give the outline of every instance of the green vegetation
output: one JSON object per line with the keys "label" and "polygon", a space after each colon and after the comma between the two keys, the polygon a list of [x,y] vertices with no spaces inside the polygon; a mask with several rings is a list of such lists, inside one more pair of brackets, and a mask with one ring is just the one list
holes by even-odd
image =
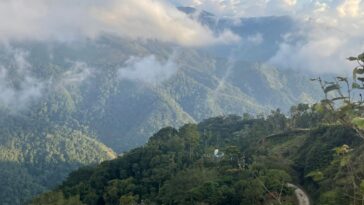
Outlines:
{"label": "green vegetation", "polygon": [[[316,204],[328,205],[333,204],[364,204],[364,168],[362,161],[364,156],[362,122],[363,100],[352,97],[352,90],[364,88],[364,79],[358,76],[364,73],[364,54],[348,59],[358,61],[359,67],[354,68],[354,83],[350,87],[348,78],[338,77],[336,82],[324,82],[321,78],[313,79],[319,81],[326,98],[315,105],[300,104],[291,108],[289,119],[279,111],[272,111],[269,116],[253,118],[246,113],[242,118],[235,116],[212,118],[204,121],[197,125],[187,124],[177,130],[170,127],[164,128],[154,135],[144,147],[134,149],[115,160],[105,162],[94,168],[83,168],[71,174],[66,181],[53,192],[44,194],[33,200],[32,205],[44,205],[51,204],[55,201],[70,200],[77,204],[205,204],[296,204],[294,192],[288,185],[292,183],[302,185],[310,196],[312,201]],[[346,84],[348,97],[343,94],[340,82]],[[340,97],[328,95],[335,90]],[[356,83],[358,79],[363,85]]]}
{"label": "green vegetation", "polygon": [[[70,174],[68,179],[53,192],[41,195],[31,203],[36,204],[164,204],[292,204],[295,200],[291,189],[286,186],[287,182],[303,185],[314,202],[325,204],[341,204],[345,201],[354,204],[363,203],[363,175],[360,161],[362,141],[358,136],[362,136],[362,99],[354,96],[355,91],[362,89],[361,76],[364,72],[362,55],[350,60],[358,60],[359,66],[354,71],[354,82],[351,86],[348,79],[339,77],[333,82],[325,82],[318,78],[326,98],[321,102],[313,105],[301,104],[291,107],[289,119],[277,109],[265,117],[258,114],[278,105],[285,107],[297,101],[302,96],[316,96],[308,94],[313,90],[304,88],[301,76],[290,72],[286,73],[266,66],[239,61],[231,68],[226,61],[205,56],[198,52],[183,50],[179,55],[180,70],[168,80],[154,84],[136,80],[121,80],[116,74],[127,58],[124,51],[145,56],[153,54],[164,60],[172,50],[169,46],[150,43],[137,45],[132,43],[118,42],[106,38],[102,45],[109,45],[103,50],[108,58],[89,58],[97,56],[94,44],[61,49],[76,55],[68,57],[72,60],[84,60],[98,68],[79,67],[63,59],[65,54],[56,57],[53,62],[32,56],[31,76],[45,82],[52,80],[39,99],[29,100],[28,105],[31,109],[17,109],[5,104],[0,106],[0,165],[2,169],[1,204],[23,204],[34,195],[54,187],[72,171],[81,166],[88,165],[115,158],[116,154],[102,142],[120,152],[144,143],[150,133],[166,125],[180,126],[188,122],[178,130],[170,127],[164,128],[154,135],[145,146],[131,150],[115,160],[104,162],[98,166],[85,167]],[[9,84],[12,89],[16,90],[24,77],[21,73],[14,72]],[[212,118],[197,124],[192,124],[209,116],[221,115],[225,113],[241,114],[243,118],[235,116]],[[38,55],[43,49],[31,44],[31,55]],[[347,86],[347,97],[341,89],[342,85]],[[76,56],[87,50],[89,55]],[[301,86],[288,86],[293,82]],[[267,109],[261,105],[268,101]],[[117,61],[122,55],[125,59]],[[187,66],[180,62],[189,62]],[[158,50],[157,55],[151,50]],[[248,112],[256,115],[242,114]]]}
{"label": "green vegetation", "polygon": [[[31,43],[18,45],[19,49],[30,53],[23,58],[31,65],[28,75],[45,84],[46,89],[42,90],[42,96],[30,102],[31,113],[22,111],[22,115],[33,118],[38,121],[65,124],[72,126],[76,123],[86,127],[103,143],[117,152],[121,153],[145,144],[153,133],[166,126],[179,127],[186,123],[195,123],[211,117],[227,114],[243,115],[245,113],[255,114],[268,113],[272,109],[280,108],[286,112],[292,105],[302,102],[314,102],[320,98],[319,88],[308,80],[309,76],[304,79],[305,74],[289,70],[280,70],[274,67],[252,62],[237,61],[232,67],[226,59],[218,58],[193,49],[179,48],[175,58],[175,63],[178,71],[163,81],[152,82],[154,78],[145,74],[142,79],[123,79],[118,76],[118,72],[126,67],[125,63],[131,55],[142,59],[151,55],[160,60],[162,64],[169,59],[170,54],[174,52],[175,47],[156,42],[137,42],[109,37],[104,37],[98,41],[86,42],[76,42],[70,45]],[[16,88],[18,82],[12,82],[27,77],[20,74],[10,77],[9,84]],[[48,51],[50,46],[55,51],[50,59]],[[0,51],[0,59],[11,59],[10,55],[2,56]],[[6,109],[6,113],[12,112]]]}
{"label": "green vegetation", "polygon": [[35,127],[25,122],[12,121],[10,116],[6,120],[11,122],[3,122],[2,125],[7,126],[0,129],[1,134],[0,157],[0,204],[6,205],[23,204],[35,195],[43,192],[57,185],[72,171],[81,166],[98,163],[102,161],[115,158],[116,156],[113,151],[81,131],[72,129],[65,127],[57,127],[47,130],[41,130],[37,131]]}
{"label": "green vegetation", "polygon": [[364,53],[354,57],[349,57],[348,60],[357,62],[357,66],[353,70],[353,75],[351,80],[346,77],[342,77],[340,76],[336,77],[334,81],[323,81],[321,77],[314,79],[310,79],[313,81],[318,81],[324,94],[325,94],[325,99],[321,101],[320,105],[322,110],[324,110],[331,116],[332,120],[335,120],[336,122],[344,125],[350,127],[356,131],[357,135],[364,139],[364,130],[363,132],[364,124],[364,120],[363,116],[364,106],[363,96],[361,92],[364,88]]}
{"label": "green vegetation", "polygon": [[[48,190],[59,184],[71,172],[79,167],[114,158],[115,154],[111,149],[118,153],[122,153],[131,149],[145,144],[151,135],[166,126],[179,127],[186,123],[194,123],[210,117],[229,113],[241,115],[246,112],[253,114],[267,112],[274,107],[286,108],[300,101],[302,96],[314,97],[316,93],[314,87],[299,74],[291,71],[283,71],[260,64],[240,61],[230,68],[226,60],[216,58],[196,49],[180,48],[176,60],[178,71],[165,81],[152,83],[137,79],[121,79],[118,75],[118,71],[126,66],[125,63],[131,55],[141,59],[152,55],[164,63],[175,50],[174,46],[152,41],[144,42],[124,40],[107,36],[94,41],[75,42],[70,44],[30,42],[14,44],[14,49],[4,48],[0,49],[0,164],[0,204],[22,205],[35,195]],[[186,145],[190,160],[194,160],[198,138],[192,138],[192,143]],[[281,82],[281,78],[288,79]]]}
{"label": "green vegetation", "polygon": [[[244,154],[240,141],[250,140],[250,136],[256,135],[261,131],[266,131],[261,126],[270,126],[269,122],[263,119],[251,120],[243,120],[238,117],[232,116],[225,118],[215,118],[205,121],[198,125],[187,124],[177,130],[170,127],[164,128],[151,137],[147,145],[141,148],[136,148],[115,160],[103,163],[95,168],[84,168],[72,173],[56,192],[46,194],[34,200],[32,204],[53,204],[46,202],[53,197],[79,198],[81,203],[88,204],[136,204],[142,201],[147,204],[194,204],[198,203],[213,204],[263,204],[269,201],[276,204],[292,202],[292,192],[284,185],[292,179],[286,171],[264,166],[258,163],[250,163],[251,155]],[[219,148],[224,156],[214,155],[215,148]]]}
{"label": "green vegetation", "polygon": [[[353,180],[359,185],[363,182],[357,177],[363,174],[360,156],[364,156],[364,152],[360,149],[364,144],[352,128],[335,124],[327,125],[327,113],[316,111],[316,105],[311,107],[302,104],[291,109],[291,118],[286,118],[279,110],[272,112],[267,118],[253,118],[247,115],[243,118],[233,116],[212,118],[204,121],[197,125],[188,124],[177,130],[170,127],[164,128],[151,137],[147,145],[130,151],[118,159],[103,163],[94,168],[85,167],[71,174],[66,181],[53,192],[42,195],[34,200],[32,204],[53,204],[48,202],[51,197],[61,200],[78,200],[77,203],[90,204],[250,204],[295,204],[295,197],[291,189],[286,187],[287,183],[301,184],[312,198],[313,202],[320,204],[345,204],[349,201],[353,201],[352,196],[356,196],[356,204],[361,203],[363,194],[360,189],[352,186]],[[356,178],[349,175],[354,169]]]}

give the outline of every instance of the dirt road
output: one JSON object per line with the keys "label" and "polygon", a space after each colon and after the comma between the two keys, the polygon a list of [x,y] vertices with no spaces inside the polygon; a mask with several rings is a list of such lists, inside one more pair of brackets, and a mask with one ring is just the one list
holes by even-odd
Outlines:
{"label": "dirt road", "polygon": [[288,183],[287,186],[294,189],[296,191],[294,191],[296,196],[299,203],[297,204],[302,205],[310,205],[310,201],[308,195],[300,188],[293,184]]}

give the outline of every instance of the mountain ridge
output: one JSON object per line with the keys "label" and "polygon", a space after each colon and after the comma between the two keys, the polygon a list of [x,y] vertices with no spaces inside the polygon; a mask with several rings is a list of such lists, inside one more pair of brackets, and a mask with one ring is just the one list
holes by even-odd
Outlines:
{"label": "mountain ridge", "polygon": [[[68,173],[79,167],[111,159],[116,155],[145,144],[154,133],[166,126],[180,127],[186,123],[198,123],[210,117],[233,114],[241,115],[248,114],[252,115],[267,114],[278,107],[287,113],[291,106],[301,101],[312,102],[320,98],[318,88],[309,81],[310,74],[297,71],[280,69],[263,63],[265,58],[256,58],[244,57],[245,53],[233,46],[218,46],[210,48],[185,48],[173,44],[149,40],[142,41],[106,35],[96,39],[88,39],[67,43],[48,41],[20,41],[0,48],[0,90],[5,91],[0,93],[0,134],[0,158],[4,168],[15,172],[4,172],[2,178],[15,180],[13,173],[20,173],[23,177],[25,182],[1,186],[4,203],[21,204],[34,195],[51,188],[64,179]],[[270,42],[265,42],[269,48],[275,42],[275,38]],[[37,163],[41,164],[44,170],[38,170]],[[10,195],[14,190],[19,190],[18,194]],[[32,159],[34,163],[26,164],[28,159]],[[9,128],[20,131],[14,134]],[[230,25],[226,22],[220,29]],[[49,181],[44,180],[44,176],[49,176]],[[243,37],[251,34],[240,33]],[[260,30],[252,30],[253,35]],[[258,46],[257,50],[266,50]],[[21,190],[22,185],[28,188]],[[27,160],[23,160],[21,156],[25,156]],[[72,162],[64,163],[66,159]]]}

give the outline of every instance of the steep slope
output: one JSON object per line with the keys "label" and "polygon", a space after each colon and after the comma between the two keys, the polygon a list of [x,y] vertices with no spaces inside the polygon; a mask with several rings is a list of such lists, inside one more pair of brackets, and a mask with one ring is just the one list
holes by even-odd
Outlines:
{"label": "steep slope", "polygon": [[[94,168],[84,168],[72,173],[66,181],[53,192],[45,194],[35,199],[32,204],[43,205],[55,203],[66,204],[71,200],[76,204],[137,204],[142,202],[148,204],[296,204],[294,192],[287,183],[301,186],[307,193],[314,204],[350,204],[353,200],[360,204],[364,194],[353,183],[357,184],[363,181],[362,176],[364,169],[360,161],[363,155],[363,141],[350,128],[334,125],[321,125],[323,113],[316,113],[311,110],[306,110],[293,120],[276,111],[266,118],[251,119],[247,118],[244,120],[236,116],[221,117],[209,119],[197,125],[188,124],[177,130],[170,127],[161,130],[153,136],[145,146],[134,149],[115,160],[103,163]],[[298,119],[316,123],[315,127],[307,127],[304,121],[300,124],[295,124],[292,128],[292,123]]]}
{"label": "steep slope", "polygon": [[57,185],[72,171],[81,166],[98,163],[105,160],[109,160],[115,158],[116,154],[110,149],[87,134],[83,131],[63,126],[48,127],[40,128],[37,122],[32,122],[28,119],[21,120],[17,117],[1,115],[0,142],[0,165],[1,169],[0,178],[0,204],[17,204],[21,205],[35,195],[43,192]]}
{"label": "steep slope", "polygon": [[[291,180],[286,172],[267,168],[256,176],[253,169],[241,170],[236,162],[241,160],[241,154],[238,148],[239,144],[232,145],[235,140],[232,134],[243,130],[255,125],[260,126],[259,121],[251,120],[243,121],[238,117],[209,119],[198,126],[192,124],[186,125],[177,130],[173,128],[164,128],[150,138],[149,143],[143,147],[132,150],[116,160],[104,163],[95,168],[85,168],[72,173],[66,181],[55,192],[46,194],[34,200],[33,204],[41,205],[58,203],[63,205],[74,199],[75,204],[136,204],[142,201],[147,204],[196,204],[200,203],[211,204],[264,204],[272,201],[264,190],[256,184],[260,180],[267,185],[269,189],[277,191],[282,187],[278,184]],[[288,202],[293,200],[289,188],[284,188],[282,200]],[[225,152],[226,158],[219,158],[213,155],[215,148],[219,148]],[[204,135],[201,131],[206,129],[209,135]]]}
{"label": "steep slope", "polygon": [[[33,109],[43,110],[49,121],[65,122],[69,119],[73,119],[86,126],[97,135],[99,140],[118,152],[122,152],[145,143],[150,135],[165,126],[179,126],[187,122],[198,122],[209,117],[231,114],[264,114],[278,107],[285,111],[291,106],[299,102],[313,102],[319,98],[317,86],[312,85],[307,74],[289,70],[281,70],[265,64],[232,59],[218,58],[199,50],[182,48],[156,42],[142,42],[107,37],[92,41],[80,42],[69,45],[31,43],[18,45],[20,50],[27,51],[26,60],[30,63],[29,74],[48,87],[34,103]],[[48,97],[52,91],[62,95]],[[51,57],[46,51],[51,48]],[[55,109],[53,102],[57,104],[59,108]],[[64,105],[56,102],[64,100]],[[44,106],[49,106],[45,111]]]}
{"label": "steep slope", "polygon": [[[151,40],[143,41],[116,38],[112,36],[104,36],[97,39],[77,41],[71,43],[49,42],[13,42],[0,48],[0,162],[2,169],[0,188],[2,203],[22,204],[28,198],[57,184],[71,171],[81,166],[113,158],[115,154],[107,146],[119,153],[124,152],[144,144],[153,133],[166,126],[180,126],[186,123],[197,123],[209,117],[232,114],[242,115],[246,113],[255,114],[268,113],[272,109],[279,107],[286,111],[296,102],[311,102],[317,98],[317,87],[310,84],[308,75],[288,70],[283,70],[261,63],[250,57],[241,58],[247,54],[238,49],[229,47],[221,47],[201,49],[184,48]],[[289,19],[264,18],[242,20],[244,29],[234,29],[244,38],[258,32],[264,33],[263,28],[271,20],[275,23],[282,21],[289,23]],[[224,19],[215,32],[234,25]],[[288,32],[289,25],[280,32]],[[260,25],[254,29],[255,22]],[[268,47],[273,41],[266,42]],[[211,14],[204,14],[212,18]]]}
{"label": "steep slope", "polygon": [[[115,122],[112,124],[108,123],[109,128],[101,131],[99,135],[112,139],[105,142],[114,149],[123,151],[141,144],[147,141],[147,137],[157,130],[164,126],[179,126],[186,122],[197,122],[212,116],[249,113],[254,114],[266,113],[278,107],[287,110],[290,106],[299,102],[312,102],[319,98],[317,87],[309,83],[309,75],[289,70],[282,70],[262,64],[239,61],[232,63],[225,60],[216,58],[194,50],[179,50],[176,65],[179,69],[169,79],[153,84],[139,80],[122,80],[115,78],[115,68],[111,68],[107,80],[96,87],[103,87],[103,84],[112,82],[114,91],[110,91],[110,95],[105,98],[107,105],[101,105],[109,111],[96,113],[104,119],[96,120],[93,127],[104,126],[105,122]],[[121,139],[117,142],[120,147],[115,147],[115,143],[111,142],[116,139]],[[167,48],[163,46],[157,50],[162,51]],[[124,118],[119,116],[134,116],[131,118]],[[96,105],[87,105],[87,109]],[[93,83],[98,81],[93,79]],[[112,109],[107,108],[112,106]],[[119,138],[129,139],[124,140]]]}

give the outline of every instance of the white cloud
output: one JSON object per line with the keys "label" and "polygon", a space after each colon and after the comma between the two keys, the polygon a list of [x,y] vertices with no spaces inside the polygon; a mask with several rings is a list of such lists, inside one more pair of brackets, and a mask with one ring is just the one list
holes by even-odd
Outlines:
{"label": "white cloud", "polygon": [[299,15],[295,18],[302,20],[298,22],[301,26],[301,29],[295,32],[306,38],[305,42],[293,44],[288,41],[281,44],[278,53],[269,61],[276,65],[286,67],[309,70],[317,72],[324,72],[328,73],[332,72],[344,74],[349,74],[354,65],[350,63],[345,59],[349,56],[354,56],[364,51],[364,23],[362,10],[363,6],[361,0],[342,0],[337,2],[323,1],[317,1],[313,11],[305,14]]}
{"label": "white cloud", "polygon": [[297,0],[283,0],[283,3],[287,5],[288,6],[295,6],[297,4]]}
{"label": "white cloud", "polygon": [[209,11],[219,16],[240,16],[238,17],[247,16],[258,16],[279,15],[283,15],[290,14],[296,12],[296,7],[300,6],[300,1],[296,0],[253,0],[255,1],[247,0],[172,0],[180,5],[190,6]]}
{"label": "white cloud", "polygon": [[264,41],[263,35],[260,33],[256,33],[258,34],[252,35],[247,37],[246,41],[249,43],[251,43],[255,45],[259,45],[263,43]]}
{"label": "white cloud", "polygon": [[345,17],[349,16],[354,17],[359,17],[363,12],[363,0],[289,0],[257,0],[253,1],[247,0],[172,0],[180,5],[191,6],[213,12],[219,16],[242,17],[259,16],[282,15],[309,16],[319,13],[322,15],[327,16],[335,13],[336,17],[340,16]]}
{"label": "white cloud", "polygon": [[3,107],[4,106],[9,109],[14,110],[20,110],[26,108],[32,100],[35,100],[42,96],[42,91],[45,86],[45,83],[37,79],[31,75],[29,69],[31,68],[31,64],[27,61],[28,53],[21,50],[14,49],[12,48],[8,48],[7,53],[7,57],[8,63],[4,65],[0,65],[0,106]]}
{"label": "white cloud", "polygon": [[[271,61],[276,63],[290,52],[298,54],[289,60],[294,67],[310,60],[317,60],[306,64],[310,64],[312,70],[325,67],[336,67],[332,70],[339,70],[346,56],[361,52],[364,33],[364,17],[363,10],[364,6],[362,0],[257,0],[253,1],[247,0],[80,0],[76,2],[71,0],[1,0],[0,5],[0,41],[17,40],[58,40],[67,41],[84,37],[93,38],[108,32],[121,37],[135,39],[153,39],[185,46],[201,46],[219,43],[229,43],[241,40],[236,35],[229,31],[223,32],[218,36],[183,13],[177,10],[171,2],[181,5],[193,6],[213,12],[220,16],[230,16],[237,17],[279,15],[291,15],[300,20],[307,20],[319,26],[314,28],[304,27],[296,32],[307,38],[307,42],[298,44],[283,42],[277,54]],[[240,41],[254,43],[258,45],[264,43],[264,39],[257,34]],[[322,58],[336,63],[327,62],[322,66]],[[296,24],[302,24],[299,20]]]}
{"label": "white cloud", "polygon": [[327,11],[329,9],[329,5],[327,3],[323,2],[316,1],[314,4],[314,7],[313,12],[316,13],[321,13]]}
{"label": "white cloud", "polygon": [[60,86],[65,87],[63,86],[78,84],[83,82],[93,75],[93,69],[88,66],[85,62],[81,62],[77,61],[78,62],[72,62],[71,61],[72,65],[67,71],[63,73],[61,78],[60,81],[57,86]]}
{"label": "white cloud", "polygon": [[[280,45],[280,49],[276,55],[270,59],[269,63],[285,68],[306,69],[316,72],[336,72],[344,68],[345,60],[345,56],[341,56],[342,53],[338,53],[338,49],[342,47],[342,40],[335,38],[321,38],[319,39],[312,40],[308,43],[302,44],[292,44],[284,43]],[[334,58],[337,58],[334,62]],[[337,63],[339,59],[340,63]]]}
{"label": "white cloud", "polygon": [[161,39],[168,42],[177,42],[183,45],[191,46],[198,45],[204,45],[216,43],[225,43],[237,41],[239,38],[230,32],[225,32],[216,38],[212,32],[195,21],[187,17],[187,15],[179,11],[173,6],[169,6],[159,1],[142,0],[134,1],[136,0],[117,1],[109,8],[102,9],[98,8],[92,11],[105,27],[106,31],[131,38]]}
{"label": "white cloud", "polygon": [[340,16],[345,17],[345,16],[356,17],[359,15],[361,10],[360,5],[362,1],[360,0],[344,0],[337,8],[337,10]]}
{"label": "white cloud", "polygon": [[[290,37],[287,37],[285,41],[281,44],[279,49],[275,56],[270,59],[269,63],[276,65],[280,67],[308,70],[318,73],[338,73],[346,75],[350,73],[354,65],[347,61],[346,58],[363,52],[364,48],[363,41],[364,43],[364,38],[360,35],[361,31],[352,34],[346,32],[339,27],[324,26],[319,24],[318,26],[305,28],[299,33],[307,39],[298,43],[295,43],[291,41]],[[297,34],[292,34],[290,35],[294,36]]]}
{"label": "white cloud", "polygon": [[[312,0],[308,1],[300,0],[258,0],[254,1],[242,0],[175,0],[182,4],[187,5],[195,6],[200,9],[205,9],[221,16],[229,16],[233,18],[240,17],[282,15],[291,15],[295,20],[298,28],[289,35],[293,38],[288,38],[279,46],[279,50],[268,62],[281,67],[301,69],[309,70],[317,72],[338,72],[348,73],[353,65],[346,61],[346,57],[359,54],[364,51],[364,4],[363,0]],[[297,42],[297,36],[306,40]],[[248,41],[250,39],[243,39]]]}
{"label": "white cloud", "polygon": [[126,79],[136,81],[138,81],[149,84],[157,84],[162,82],[170,78],[176,73],[178,69],[178,65],[174,61],[174,57],[170,57],[167,61],[163,62],[163,61],[157,59],[154,55],[143,57],[144,58],[136,57],[132,57],[126,62],[126,66],[118,70],[118,77],[121,79]]}
{"label": "white cloud", "polygon": [[136,39],[153,39],[188,46],[198,46],[219,43],[227,43],[239,40],[237,36],[228,31],[223,33],[219,36],[215,36],[212,31],[193,20],[173,6],[162,0],[124,0],[120,1],[116,0],[80,0],[76,2],[71,0],[64,0],[60,1],[52,0],[4,0],[0,2],[0,40],[21,40],[25,39],[48,40],[70,40],[81,37],[86,37],[93,38],[106,33],[110,33],[118,36]]}

